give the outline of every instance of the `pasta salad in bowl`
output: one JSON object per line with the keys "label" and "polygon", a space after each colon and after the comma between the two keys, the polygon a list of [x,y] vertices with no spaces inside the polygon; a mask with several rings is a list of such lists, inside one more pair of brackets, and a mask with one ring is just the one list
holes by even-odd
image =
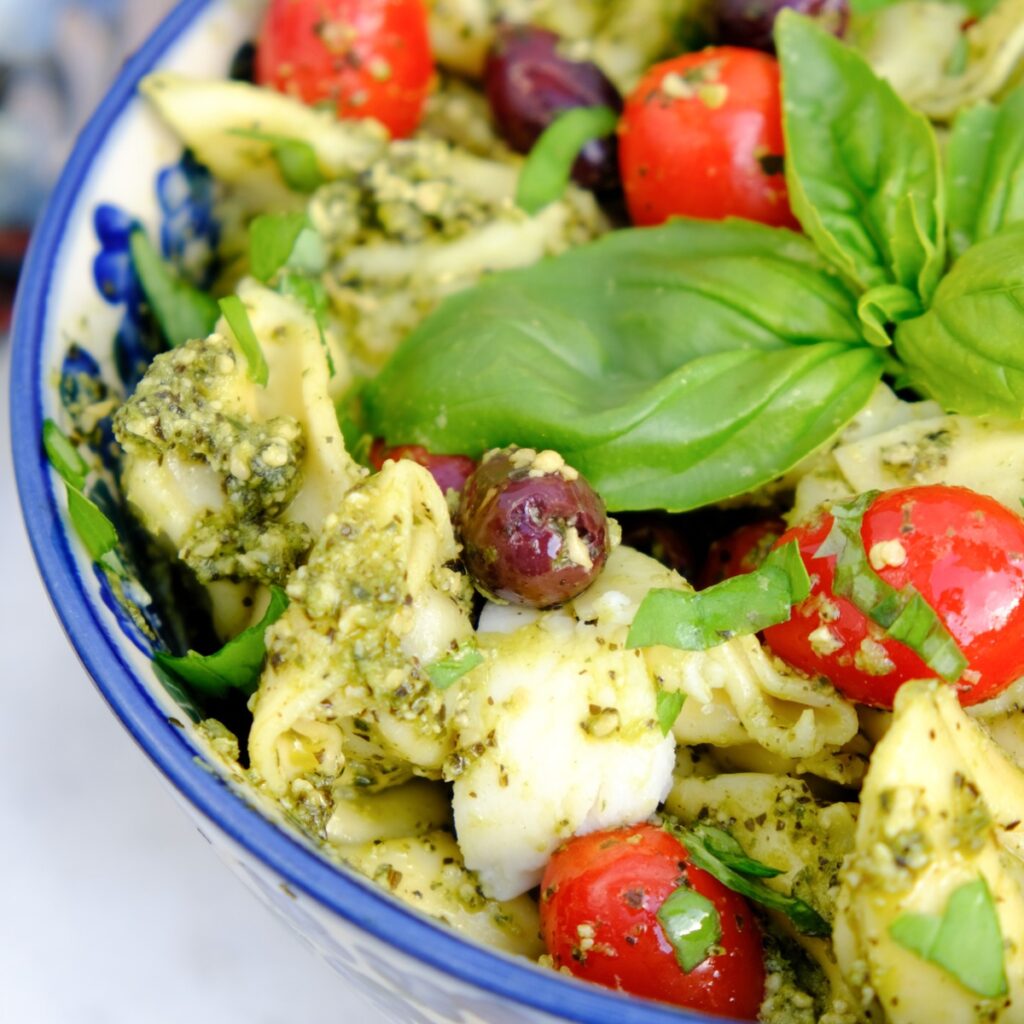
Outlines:
{"label": "pasta salad in bowl", "polygon": [[17,307],[12,409],[19,488],[37,558],[66,630],[103,693],[232,868],[391,1020],[484,1022],[754,1020],[769,1024],[1024,1021],[1024,994],[1024,425],[1024,6],[1017,0],[981,4],[647,0],[185,0],[127,66],[82,137],[33,242]]}

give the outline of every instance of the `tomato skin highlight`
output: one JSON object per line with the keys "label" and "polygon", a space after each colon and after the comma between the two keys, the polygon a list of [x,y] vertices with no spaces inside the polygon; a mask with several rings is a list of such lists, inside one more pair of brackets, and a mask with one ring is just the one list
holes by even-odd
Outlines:
{"label": "tomato skin highlight", "polygon": [[[652,825],[642,824],[576,837],[566,842],[552,856],[541,884],[541,929],[555,968],[567,967],[576,977],[643,997],[746,1020],[754,1020],[763,998],[765,976],[760,931],[746,901],[690,862],[684,845],[667,831]],[[664,900],[681,884],[688,884],[716,906],[722,927],[721,953],[715,953],[688,974],[682,970],[656,916]]]}
{"label": "tomato skin highlight", "polygon": [[[934,609],[967,658],[969,667],[956,685],[961,703],[966,707],[994,697],[1024,673],[1024,520],[994,499],[960,487],[933,485],[886,492],[876,498],[864,515],[861,534],[869,558],[876,545],[890,545],[887,561],[901,564],[873,564],[878,575],[897,589],[912,584]],[[808,674],[825,676],[849,699],[874,707],[891,708],[897,688],[908,680],[936,676],[912,649],[890,638],[847,599],[832,594],[836,556],[815,557],[831,526],[832,516],[823,511],[810,523],[794,527],[780,538],[778,545],[796,538],[813,584],[810,596],[795,608],[789,621],[765,629],[765,642],[785,661]]]}
{"label": "tomato skin highlight", "polygon": [[743,217],[774,226],[799,227],[789,205],[782,160],[784,151],[779,70],[776,59],[758,51],[736,47],[713,47],[653,65],[627,100],[619,128],[620,169],[631,220],[641,226],[660,224],[673,215],[717,220],[732,216]]}
{"label": "tomato skin highlight", "polygon": [[697,589],[704,589],[730,578],[757,570],[786,529],[785,523],[778,519],[766,519],[741,526],[727,535],[712,542],[697,582]]}
{"label": "tomato skin highlight", "polygon": [[258,41],[255,65],[256,81],[311,104],[333,104],[340,119],[373,117],[385,125],[394,138],[408,137],[417,127],[434,77],[426,11],[421,0],[272,0],[267,10]]}

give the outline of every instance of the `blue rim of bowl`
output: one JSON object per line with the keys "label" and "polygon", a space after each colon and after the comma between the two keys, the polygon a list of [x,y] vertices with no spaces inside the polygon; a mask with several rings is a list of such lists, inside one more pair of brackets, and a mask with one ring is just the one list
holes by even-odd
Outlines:
{"label": "blue rim of bowl", "polygon": [[22,511],[34,554],[55,610],[82,663],[116,715],[143,750],[183,795],[235,842],[292,886],[340,917],[418,961],[478,989],[563,1019],[602,1024],[704,1024],[710,1018],[635,1000],[567,979],[493,952],[435,924],[347,874],[253,808],[196,759],[196,750],[153,700],[101,624],[97,604],[89,598],[69,541],[42,446],[44,343],[49,312],[47,305],[66,225],[76,205],[79,190],[121,113],[136,97],[137,82],[215,0],[182,0],[127,62],[81,134],[35,230],[21,275],[14,313],[10,414],[13,457]]}

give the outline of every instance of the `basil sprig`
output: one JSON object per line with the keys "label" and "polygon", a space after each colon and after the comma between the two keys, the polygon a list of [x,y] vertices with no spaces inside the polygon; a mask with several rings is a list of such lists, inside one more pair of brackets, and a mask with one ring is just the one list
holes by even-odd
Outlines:
{"label": "basil sprig", "polygon": [[178,274],[162,260],[142,229],[137,227],[130,235],[130,249],[133,265],[150,308],[168,344],[172,347],[178,347],[190,340],[207,337],[211,332],[220,314],[217,302],[210,296],[192,285]]}
{"label": "basil sprig", "polygon": [[220,300],[219,306],[246,360],[250,378],[261,387],[266,387],[269,376],[269,368],[243,302],[234,294]]}
{"label": "basil sprig", "polygon": [[781,893],[767,886],[761,879],[776,874],[774,870],[744,855],[739,843],[725,831],[705,825],[699,825],[692,829],[679,828],[673,829],[685,846],[692,862],[698,867],[706,871],[728,888],[766,907],[784,913],[801,933],[813,936],[827,936],[831,934],[831,926],[817,911],[800,898]]}
{"label": "basil sprig", "polygon": [[680,886],[665,899],[656,914],[658,920],[674,951],[677,963],[684,972],[689,973],[706,960],[722,937],[721,921],[718,911],[708,898],[685,886]]}
{"label": "basil sprig", "polygon": [[656,508],[682,512],[762,487],[832,438],[866,402],[884,370],[955,411],[1024,417],[1024,241],[1013,227],[1024,214],[1024,122],[1014,93],[995,114],[976,115],[954,128],[949,177],[984,179],[948,204],[955,253],[972,243],[947,276],[947,179],[932,126],[903,102],[860,55],[806,18],[785,10],[776,21],[789,197],[807,237],[739,221],[707,222],[679,220],[654,229],[625,229],[525,270],[498,273],[446,301],[404,340],[390,362],[363,392],[365,433],[473,456],[510,443],[556,448],[591,481],[612,511]]}
{"label": "basil sprig", "polygon": [[580,152],[588,143],[612,134],[615,130],[618,120],[617,114],[607,106],[569,108],[557,116],[535,142],[520,173],[516,195],[516,204],[529,214],[534,214],[562,196],[569,182],[573,166]]}
{"label": "basil sprig", "polygon": [[456,651],[426,666],[426,673],[433,686],[441,691],[448,688],[483,662],[485,658],[473,644],[464,644]]}
{"label": "basil sprig", "polygon": [[1006,995],[1008,988],[1005,970],[1005,953],[998,915],[992,895],[983,875],[954,889],[941,915],[908,912],[895,919],[889,927],[889,934],[896,943],[923,959],[940,967],[971,991],[985,998],[996,998]]}
{"label": "basil sprig", "polygon": [[836,556],[832,589],[834,594],[846,598],[890,636],[914,651],[938,676],[951,683],[958,680],[968,665],[967,659],[934,610],[913,586],[909,585],[898,590],[881,578],[872,567],[861,536],[863,515],[879,493],[872,490],[847,503],[837,503],[830,507],[834,525],[816,553],[816,557]]}
{"label": "basil sprig", "polygon": [[781,547],[771,551],[760,566],[752,572],[727,579],[704,590],[696,592],[657,588],[650,590],[639,607],[629,630],[626,644],[628,648],[662,645],[690,651],[706,650],[739,635],[748,635],[789,619],[792,607],[809,596],[811,584],[796,541],[790,541]]}
{"label": "basil sprig", "polygon": [[810,242],[791,232],[740,221],[720,223],[678,220],[657,228],[620,231],[524,270],[497,274],[450,298],[405,339],[386,367],[361,392],[367,432],[436,450],[474,454],[513,442],[555,448],[587,477],[611,510],[658,508],[684,510],[724,499],[768,482],[832,436],[867,401],[883,370],[880,356],[861,341],[854,294],[822,262]]}
{"label": "basil sprig", "polygon": [[218,651],[209,655],[201,655],[191,650],[181,657],[158,651],[153,655],[154,666],[195,691],[217,698],[225,697],[232,691],[239,691],[248,696],[257,688],[266,653],[265,636],[267,628],[279,619],[289,605],[287,595],[281,588],[271,587],[270,603],[261,620],[230,640]]}
{"label": "basil sprig", "polygon": [[287,263],[302,232],[310,225],[306,213],[283,213],[279,214],[262,214],[254,218],[249,227],[249,261],[252,274],[260,280],[267,282]]}

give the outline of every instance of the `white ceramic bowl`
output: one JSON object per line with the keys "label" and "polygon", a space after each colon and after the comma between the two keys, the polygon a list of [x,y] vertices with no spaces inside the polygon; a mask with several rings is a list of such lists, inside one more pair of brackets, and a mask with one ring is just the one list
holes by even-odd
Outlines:
{"label": "white ceramic bowl", "polygon": [[224,860],[252,890],[390,1019],[405,1024],[468,1022],[527,1024],[565,1020],[627,1024],[682,1024],[709,1019],[584,985],[466,941],[396,901],[369,882],[328,862],[298,832],[279,823],[248,791],[211,768],[187,711],[156,679],[150,665],[151,644],[123,612],[68,525],[64,489],[43,455],[41,430],[44,419],[66,420],[63,404],[77,374],[117,384],[146,345],[126,271],[128,226],[136,219],[167,246],[187,245],[200,252],[215,231],[202,171],[183,159],[181,145],[162,127],[135,92],[141,76],[160,67],[208,77],[225,75],[239,44],[253,36],[264,0],[184,0],[128,63],[81,136],[33,238],[16,305],[11,403],[13,440],[19,493],[36,558],[62,623],[85,666],[128,731],[176,788],[182,804]]}

